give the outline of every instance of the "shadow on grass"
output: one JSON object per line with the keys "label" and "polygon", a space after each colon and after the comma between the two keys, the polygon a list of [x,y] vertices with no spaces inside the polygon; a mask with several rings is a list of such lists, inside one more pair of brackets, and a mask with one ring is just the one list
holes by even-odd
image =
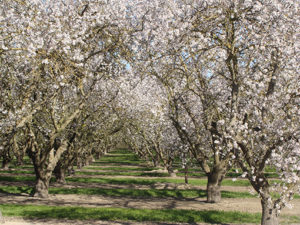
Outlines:
{"label": "shadow on grass", "polygon": [[[128,189],[108,188],[110,189],[102,188],[70,188],[56,187],[52,187],[48,190],[50,194],[66,194],[89,195],[96,195],[112,197],[125,197],[145,199],[148,198],[169,198],[185,200],[194,200],[197,198],[206,198],[206,190],[191,190],[157,189]],[[0,186],[0,193],[17,195],[24,194],[28,194],[32,193],[33,189],[32,187],[5,186],[4,186]],[[222,191],[221,193],[223,198],[251,198],[255,196],[247,192],[236,192]]]}
{"label": "shadow on grass", "polygon": [[0,181],[14,182],[25,181],[35,181],[35,177],[33,176],[0,176]]}
{"label": "shadow on grass", "polygon": [[34,173],[33,169],[32,171],[28,171],[16,170],[1,170],[0,173],[3,174],[12,174],[10,173],[19,174],[34,174]]}
{"label": "shadow on grass", "polygon": [[75,173],[78,175],[94,175],[111,176],[135,176],[152,177],[168,177],[170,176],[166,173],[151,172],[147,172],[145,173],[141,172],[121,171],[103,171],[99,172],[83,171],[79,171]]}
{"label": "shadow on grass", "polygon": [[8,188],[8,186],[2,187],[4,186],[0,186],[0,193],[2,193],[8,195],[19,196],[23,194],[30,194],[33,190],[33,188],[31,187],[22,187],[12,186],[14,187],[9,186]]}
{"label": "shadow on grass", "polygon": [[102,178],[79,178],[74,177],[70,178],[66,178],[67,181],[74,182],[92,183],[96,183],[115,184],[136,184],[145,185],[149,185],[157,183],[157,181],[153,180],[143,180],[124,178],[125,179],[119,178],[121,179]]}
{"label": "shadow on grass", "polygon": [[145,190],[135,189],[111,189],[89,188],[74,188],[70,189],[56,188],[50,188],[50,194],[76,194],[97,195],[115,197],[125,197],[123,196],[134,198],[166,198],[185,199],[204,198],[206,195],[206,191],[202,190],[168,190],[162,189],[164,190],[150,189]]}
{"label": "shadow on grass", "polygon": [[13,205],[5,204],[0,206],[0,208],[4,216],[21,216],[27,218],[49,218],[60,219],[83,220],[103,220],[114,221],[116,220],[146,222],[144,221],[161,222],[185,222],[191,224],[198,222],[215,223],[258,223],[260,220],[260,214],[255,214],[235,212],[213,211],[178,210],[171,210],[167,209],[161,210],[119,208],[96,208],[74,207],[48,206],[40,205],[42,206],[24,205]]}

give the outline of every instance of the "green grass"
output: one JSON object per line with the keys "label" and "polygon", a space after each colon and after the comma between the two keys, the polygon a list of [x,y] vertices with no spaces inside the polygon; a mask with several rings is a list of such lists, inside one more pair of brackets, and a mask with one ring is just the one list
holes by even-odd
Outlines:
{"label": "green grass", "polygon": [[133,172],[113,171],[94,172],[88,171],[76,171],[76,175],[97,175],[114,176],[144,176],[149,177],[147,176],[154,177],[168,177],[169,175],[168,173],[164,173],[148,172],[149,173],[141,172]]}
{"label": "green grass", "polygon": [[[206,190],[179,190],[157,189],[147,189],[143,190],[137,189],[115,189],[93,188],[60,188],[54,187],[49,189],[49,194],[68,194],[91,195],[97,195],[115,197],[122,197],[127,196],[127,197],[150,198],[176,198],[180,199],[197,198],[206,198]],[[21,194],[25,193],[28,194],[32,193],[33,189],[32,187],[3,186],[0,186],[0,192],[10,194]],[[257,196],[253,195],[248,192],[237,192],[221,191],[222,198],[252,198]]]}
{"label": "green grass", "polygon": [[138,167],[134,168],[130,167],[109,167],[93,166],[86,166],[88,167],[84,167],[83,170],[84,171],[85,169],[90,170],[97,170],[102,171],[103,169],[103,171],[107,170],[112,171],[120,171],[124,172],[133,171],[151,171],[156,169],[158,168],[148,167]]}
{"label": "green grass", "polygon": [[116,149],[110,152],[108,153],[111,154],[136,154],[134,152],[128,149]]}
{"label": "green grass", "polygon": [[[135,176],[154,177],[169,177],[169,173],[153,172],[143,172],[133,171],[136,169],[132,168],[129,168],[133,170],[131,171],[125,171],[128,170],[121,167],[120,166],[119,170],[111,171],[105,171],[105,169],[101,169],[104,171],[76,171],[76,173],[74,174],[81,175],[94,175],[115,176]],[[34,171],[24,170],[0,170],[1,175],[2,174],[12,173],[19,174],[34,174]],[[204,175],[206,174],[198,172],[200,173],[189,173],[189,177],[192,178],[197,178],[195,177],[202,178],[206,176]],[[240,176],[240,174],[234,173],[230,174],[228,174],[227,177],[236,177]],[[276,178],[279,176],[276,174],[270,174],[266,177],[272,178]],[[182,177],[184,176],[184,173],[177,173],[177,176]],[[148,171],[142,168],[138,168],[142,171]],[[116,167],[112,167],[110,168],[114,168]],[[151,169],[152,170],[147,170],[149,171],[153,170]]]}
{"label": "green grass", "polygon": [[29,181],[35,181],[35,176],[4,176],[0,175],[0,181],[16,182]]}
{"label": "green grass", "polygon": [[[65,181],[72,182],[92,183],[111,184],[126,184],[149,185],[153,185],[157,183],[168,183],[183,184],[184,182],[184,178],[153,178],[149,179],[137,178],[95,178],[89,177],[91,178],[85,177],[68,177]],[[33,176],[0,176],[0,181],[8,181],[12,182],[25,181],[35,181],[35,177]],[[232,181],[231,179],[227,179],[222,182],[222,185],[227,186],[250,186],[250,184],[248,180],[242,180]],[[200,186],[204,186],[208,183],[206,179],[189,179],[189,184],[194,185]],[[55,181],[54,177],[53,179],[52,177],[51,182]]]}
{"label": "green grass", "polygon": [[135,162],[143,161],[143,162],[146,160],[141,160],[137,155],[133,154],[118,154],[116,155],[106,155],[95,161],[96,162],[120,162],[122,163],[123,161],[128,162]]}
{"label": "green grass", "polygon": [[6,173],[11,174],[11,173],[18,174],[34,174],[34,173],[33,169],[32,171],[28,170],[0,170],[0,173],[3,174],[8,174]]}
{"label": "green grass", "polygon": [[[98,195],[116,197],[126,196],[144,198],[158,197],[159,198],[169,197],[174,198],[202,198],[206,197],[206,191],[204,190],[188,189],[190,190],[166,189],[121,189],[113,188],[115,189],[95,188],[72,188],[54,187],[50,187],[49,192],[51,194],[69,194],[92,195]],[[24,193],[28,194],[32,193],[33,189],[32,187],[14,186],[0,186],[0,193],[16,194],[20,194]],[[221,191],[222,198],[250,198],[257,197],[257,194],[251,194],[248,192],[237,192]],[[296,199],[300,199],[300,195],[296,194],[295,193],[294,198]],[[276,198],[280,196],[277,194],[272,195]]]}
{"label": "green grass", "polygon": [[2,204],[0,208],[4,216],[16,216],[26,218],[51,218],[60,219],[83,220],[103,220],[114,221],[118,220],[127,221],[135,221],[142,222],[146,221],[161,222],[178,222],[193,223],[197,222],[216,223],[259,223],[261,215],[258,213],[244,213],[231,211],[227,212],[223,211],[206,211],[186,210],[168,209],[158,210],[150,209],[104,208],[66,207],[68,206],[49,206],[41,205],[37,206],[31,205],[24,205]]}
{"label": "green grass", "polygon": [[[168,183],[183,184],[185,179],[181,178],[156,178],[150,179],[136,178],[89,178],[69,177],[71,178],[66,178],[67,181],[73,182],[94,183],[125,184],[149,185],[153,185],[157,183]],[[235,181],[229,180],[224,180],[222,184],[225,186],[249,186],[250,184],[248,180],[239,180]],[[208,183],[206,179],[189,179],[189,184],[194,185],[200,186],[204,186]]]}

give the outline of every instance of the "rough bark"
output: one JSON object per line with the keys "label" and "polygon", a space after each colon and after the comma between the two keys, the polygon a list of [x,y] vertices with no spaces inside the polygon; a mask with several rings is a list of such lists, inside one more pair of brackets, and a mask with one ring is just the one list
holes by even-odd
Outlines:
{"label": "rough bark", "polygon": [[207,202],[210,203],[217,203],[221,201],[221,190],[219,182],[218,182],[211,178],[211,176],[208,176],[207,189]]}
{"label": "rough bark", "polygon": [[66,169],[61,166],[62,165],[57,165],[55,168],[54,173],[56,180],[57,183],[62,184],[66,184],[65,176],[66,172]]}
{"label": "rough bark", "polygon": [[20,151],[16,151],[15,155],[17,160],[17,165],[20,166],[24,165],[24,158],[26,151],[26,145],[24,148],[19,150]]}
{"label": "rough bark", "polygon": [[221,183],[223,179],[224,175],[223,171],[219,169],[214,168],[207,176],[208,177],[207,188],[207,202],[210,203],[217,203],[221,201]]}
{"label": "rough bark", "polygon": [[[66,151],[67,145],[67,141],[64,141],[58,149],[57,149],[55,155],[54,152],[54,148],[51,149],[49,153],[49,157],[47,161],[41,159],[41,155],[34,151],[34,148],[31,148],[28,150],[29,156],[32,160],[34,166],[36,178],[36,184],[32,195],[35,197],[46,198],[48,197],[48,190],[51,177],[55,167],[63,152]],[[41,150],[39,150],[39,153],[41,153]]]}
{"label": "rough bark", "polygon": [[261,202],[262,208],[262,214],[261,225],[279,225],[278,216],[277,210],[268,204],[267,200],[263,200],[262,198]]}
{"label": "rough bark", "polygon": [[48,189],[49,187],[50,177],[46,177],[44,178],[39,178],[37,179],[33,194],[33,197],[46,198],[50,197],[49,196]]}

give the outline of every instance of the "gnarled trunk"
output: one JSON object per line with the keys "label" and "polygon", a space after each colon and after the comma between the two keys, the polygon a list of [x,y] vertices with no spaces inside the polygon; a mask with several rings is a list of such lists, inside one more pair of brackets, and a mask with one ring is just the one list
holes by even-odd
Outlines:
{"label": "gnarled trunk", "polygon": [[[51,148],[51,149],[48,154],[46,151],[42,152],[39,148],[38,150],[40,151],[32,151],[37,149],[33,148],[29,148],[28,150],[28,154],[29,156],[32,160],[34,167],[36,178],[36,184],[32,195],[35,197],[46,198],[48,197],[48,190],[51,177],[54,170],[58,161],[60,158],[62,153],[66,151],[67,146],[67,142],[66,139],[56,151],[55,156],[54,154],[54,148]],[[41,153],[47,154],[49,156],[47,160],[42,160],[42,157],[46,157],[45,155],[41,157]]]}
{"label": "gnarled trunk", "polygon": [[66,184],[65,176],[66,172],[66,169],[61,166],[62,165],[57,165],[55,168],[53,173],[54,173],[56,180],[57,183],[62,184]]}
{"label": "gnarled trunk", "polygon": [[213,174],[208,176],[207,189],[207,202],[210,203],[217,203],[221,201],[221,182],[219,182],[219,180],[214,178],[214,176]]}
{"label": "gnarled trunk", "polygon": [[267,200],[262,199],[261,202],[262,210],[262,214],[261,225],[279,225],[278,216],[278,214],[277,209],[268,204]]}
{"label": "gnarled trunk", "polygon": [[217,203],[221,201],[221,183],[225,175],[225,171],[221,168],[219,166],[215,166],[212,171],[207,175],[208,179],[207,186],[207,202],[210,203]]}
{"label": "gnarled trunk", "polygon": [[49,187],[50,177],[45,177],[43,178],[39,178],[37,179],[33,194],[31,195],[34,197],[44,198],[48,198],[49,197],[49,193],[48,191]]}

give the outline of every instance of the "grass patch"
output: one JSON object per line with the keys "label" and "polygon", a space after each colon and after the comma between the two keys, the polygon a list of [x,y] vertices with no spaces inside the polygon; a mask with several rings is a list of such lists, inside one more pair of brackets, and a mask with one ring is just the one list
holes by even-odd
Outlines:
{"label": "grass patch", "polygon": [[[65,179],[67,180],[65,181],[72,182],[93,183],[112,184],[126,184],[149,185],[153,185],[157,183],[167,183],[184,184],[184,178],[153,178],[149,179],[137,178],[102,178],[82,177],[69,177]],[[25,181],[35,181],[35,177],[33,176],[0,176],[0,181],[8,181],[12,182]],[[228,186],[249,186],[250,184],[248,180],[239,180],[235,181],[229,180],[224,180],[221,185]],[[189,179],[189,184],[191,185],[204,186],[208,183],[206,179]],[[55,181],[54,177],[53,179],[52,177],[51,182]]]}
{"label": "grass patch", "polygon": [[29,181],[35,181],[35,176],[0,176],[0,181],[16,182]]}
{"label": "grass patch", "polygon": [[286,224],[292,224],[297,225],[295,224],[300,224],[300,216],[289,216],[283,215],[279,218],[281,218],[281,223],[279,223],[283,225]]}
{"label": "grass patch", "polygon": [[84,171],[85,169],[90,170],[96,170],[103,171],[107,170],[112,171],[120,171],[124,172],[133,171],[150,171],[155,170],[158,168],[142,167],[138,167],[134,168],[130,167],[109,167],[93,166],[89,166],[85,167],[81,170]]}
{"label": "grass patch", "polygon": [[146,176],[155,177],[167,177],[169,176],[168,173],[164,173],[148,172],[149,173],[141,172],[132,172],[110,171],[100,172],[82,171],[76,171],[76,174],[79,175],[97,175],[114,176]]}
{"label": "grass patch", "polygon": [[[159,183],[167,183],[184,184],[184,178],[128,178],[103,178],[83,177],[67,177],[65,181],[72,182],[90,183],[109,184],[125,184],[148,185],[153,185]],[[35,181],[35,176],[0,176],[0,181],[16,182],[27,181]],[[222,186],[250,186],[249,180],[244,179],[239,179],[235,181],[230,179],[226,179],[222,181]],[[207,183],[207,179],[189,179],[189,184],[193,186],[205,186]],[[271,180],[270,183],[281,182],[278,180]],[[51,178],[51,182],[55,182],[55,178]]]}
{"label": "grass patch", "polygon": [[33,169],[32,171],[28,170],[0,170],[0,173],[3,174],[10,174],[12,173],[17,174],[34,174],[34,173]]}
{"label": "grass patch", "polygon": [[116,149],[114,150],[109,152],[109,154],[136,154],[134,152],[128,149]]}
{"label": "grass patch", "polygon": [[120,161],[116,160],[110,160],[106,161],[99,161],[93,162],[93,165],[99,166],[103,165],[118,166],[135,166],[139,165],[140,166],[144,166],[146,165],[145,161],[135,162],[128,160],[124,160]]}
{"label": "grass patch", "polygon": [[[153,178],[149,179],[137,178],[93,178],[73,177],[69,177],[71,178],[66,178],[66,180],[72,182],[93,183],[117,184],[127,184],[148,185],[153,185],[157,183],[167,183],[184,184],[184,178]],[[224,180],[221,185],[228,186],[250,186],[250,184],[248,180],[239,180],[235,181],[229,180]],[[189,179],[189,184],[192,185],[201,186],[205,186],[207,183],[207,179]]]}
{"label": "grass patch", "polygon": [[[157,189],[147,189],[143,190],[137,189],[114,189],[92,188],[60,188],[54,187],[49,189],[49,194],[67,194],[90,195],[97,195],[115,197],[122,197],[127,196],[127,197],[150,198],[175,198],[179,199],[194,198],[202,198],[206,197],[206,190],[179,190]],[[22,194],[24,193],[29,194],[33,191],[32,187],[3,186],[2,186],[0,186],[0,193],[18,194]],[[256,196],[251,194],[247,192],[236,192],[222,191],[221,193],[223,198],[252,198]]]}
{"label": "grass patch", "polygon": [[117,154],[115,155],[106,155],[95,161],[96,162],[124,162],[122,161],[128,162],[132,162],[136,163],[142,161],[144,162],[146,160],[141,160],[137,155],[133,154]]}
{"label": "grass patch", "polygon": [[257,213],[225,212],[226,211],[207,211],[185,210],[166,209],[162,210],[146,209],[137,209],[115,208],[92,208],[78,207],[56,206],[49,206],[41,205],[37,206],[31,205],[24,205],[2,204],[0,208],[4,216],[17,216],[25,218],[49,218],[60,219],[83,220],[102,220],[115,221],[115,220],[144,222],[144,221],[163,222],[178,222],[193,223],[197,222],[216,223],[259,223],[261,215]]}
{"label": "grass patch", "polygon": [[12,169],[34,169],[34,166],[31,164],[27,164],[29,165],[16,166],[10,165],[9,168]]}

